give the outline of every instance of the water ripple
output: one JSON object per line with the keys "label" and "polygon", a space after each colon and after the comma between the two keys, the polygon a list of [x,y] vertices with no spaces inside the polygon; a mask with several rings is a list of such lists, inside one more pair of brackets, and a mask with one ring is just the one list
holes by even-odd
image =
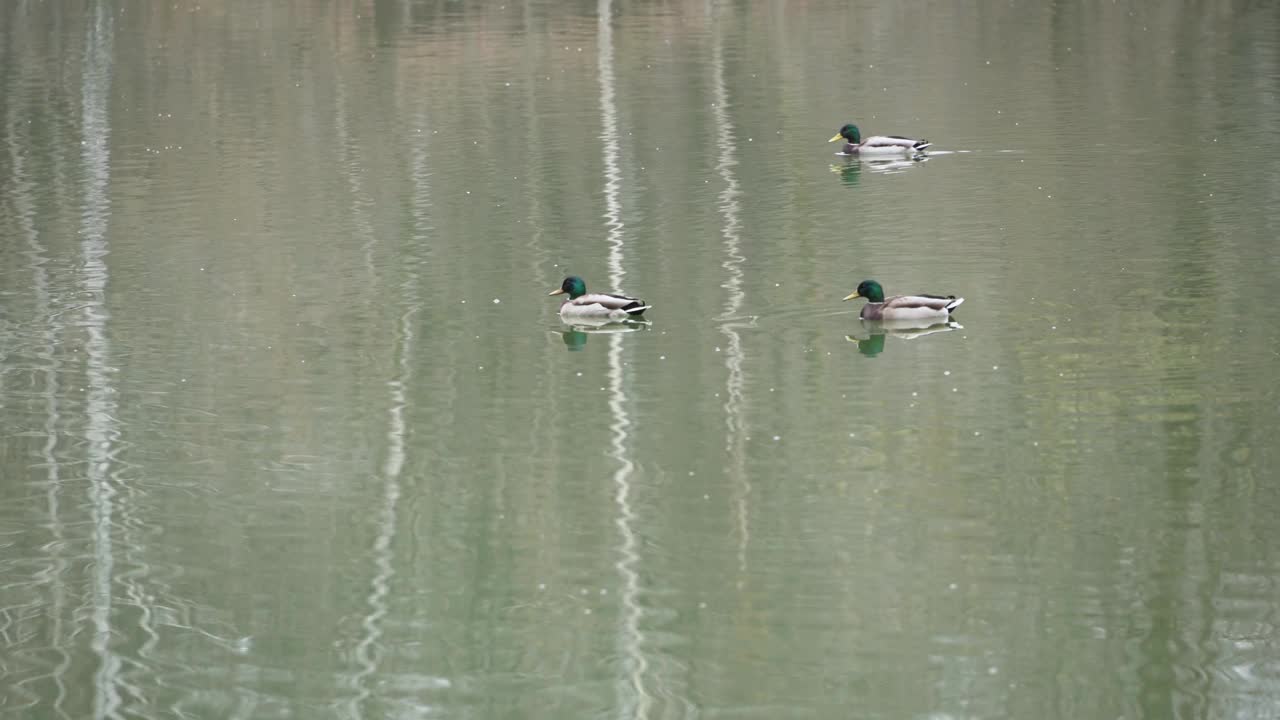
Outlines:
{"label": "water ripple", "polygon": [[[39,372],[43,375],[43,387],[40,391],[44,404],[44,441],[40,449],[41,464],[45,471],[45,509],[50,539],[42,545],[47,557],[47,564],[32,575],[35,583],[48,586],[48,596],[41,602],[48,607],[50,651],[55,657],[48,672],[15,683],[15,690],[27,694],[22,684],[37,685],[46,677],[53,683],[55,691],[52,701],[52,710],[58,717],[70,718],[64,706],[68,694],[64,678],[71,665],[63,623],[67,602],[66,585],[62,577],[68,566],[64,553],[67,543],[63,519],[62,468],[57,452],[60,436],[62,390],[59,379],[63,367],[57,351],[63,337],[62,313],[50,290],[49,256],[35,224],[34,184],[26,175],[26,156],[21,147],[30,143],[29,135],[20,143],[18,103],[12,103],[6,123],[13,185],[12,199],[20,230],[27,243],[26,255],[32,280],[36,320],[43,326],[37,355],[40,362]],[[37,656],[31,666],[39,667],[43,664]]]}

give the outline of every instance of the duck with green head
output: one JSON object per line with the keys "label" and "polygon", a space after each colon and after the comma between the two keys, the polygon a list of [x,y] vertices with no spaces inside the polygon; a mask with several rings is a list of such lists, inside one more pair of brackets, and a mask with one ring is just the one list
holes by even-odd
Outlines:
{"label": "duck with green head", "polygon": [[880,321],[941,321],[948,320],[955,308],[964,302],[963,297],[932,295],[906,295],[886,297],[880,284],[874,280],[865,280],[860,283],[855,291],[842,300],[846,301],[860,297],[869,300],[860,311],[860,317],[865,320]]}
{"label": "duck with green head", "polygon": [[566,294],[570,296],[560,305],[559,314],[564,320],[583,319],[605,319],[617,321],[640,317],[651,306],[639,299],[618,294],[596,293],[587,294],[585,282],[578,276],[570,276],[565,278],[559,289],[551,291],[548,295]]}
{"label": "duck with green head", "polygon": [[871,136],[863,140],[859,128],[853,124],[845,124],[829,142],[833,142],[843,139],[847,142],[842,146],[842,152],[847,155],[873,155],[903,154],[914,155],[919,154],[932,145],[930,141],[899,136]]}

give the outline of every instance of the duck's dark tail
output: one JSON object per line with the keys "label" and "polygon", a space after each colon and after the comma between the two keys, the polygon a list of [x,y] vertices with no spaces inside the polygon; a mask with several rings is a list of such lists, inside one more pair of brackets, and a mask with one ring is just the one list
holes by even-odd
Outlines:
{"label": "duck's dark tail", "polygon": [[933,144],[929,140],[922,139],[913,144],[913,149],[917,151],[922,151],[929,147]]}

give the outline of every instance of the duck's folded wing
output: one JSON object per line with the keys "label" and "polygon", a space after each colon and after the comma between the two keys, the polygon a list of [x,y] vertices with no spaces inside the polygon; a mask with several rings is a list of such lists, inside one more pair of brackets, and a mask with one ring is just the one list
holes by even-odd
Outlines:
{"label": "duck's folded wing", "polygon": [[576,306],[589,306],[598,305],[610,310],[631,310],[642,307],[646,304],[640,299],[620,295],[600,293],[583,294],[570,302]]}
{"label": "duck's folded wing", "polygon": [[950,311],[962,304],[965,299],[952,296],[912,295],[890,297],[885,303],[884,309],[892,308],[906,310],[914,309],[938,311]]}
{"label": "duck's folded wing", "polygon": [[913,149],[920,141],[915,139],[898,136],[873,136],[866,139],[862,144],[865,147],[900,147],[909,149]]}

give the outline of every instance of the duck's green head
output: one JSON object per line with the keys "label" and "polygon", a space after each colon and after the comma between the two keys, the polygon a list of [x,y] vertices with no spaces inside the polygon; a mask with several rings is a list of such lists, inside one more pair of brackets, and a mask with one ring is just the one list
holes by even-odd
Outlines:
{"label": "duck's green head", "polygon": [[845,124],[836,135],[829,140],[829,142],[834,142],[843,138],[855,145],[861,142],[860,130],[855,124]]}
{"label": "duck's green head", "polygon": [[580,277],[574,276],[570,276],[565,278],[560,288],[552,291],[547,295],[569,294],[570,299],[576,299],[586,293],[586,287],[585,283]]}
{"label": "duck's green head", "polygon": [[884,303],[884,295],[882,287],[877,281],[871,280],[864,280],[859,284],[854,292],[842,299],[845,301],[861,297],[866,299],[870,302],[877,303]]}

